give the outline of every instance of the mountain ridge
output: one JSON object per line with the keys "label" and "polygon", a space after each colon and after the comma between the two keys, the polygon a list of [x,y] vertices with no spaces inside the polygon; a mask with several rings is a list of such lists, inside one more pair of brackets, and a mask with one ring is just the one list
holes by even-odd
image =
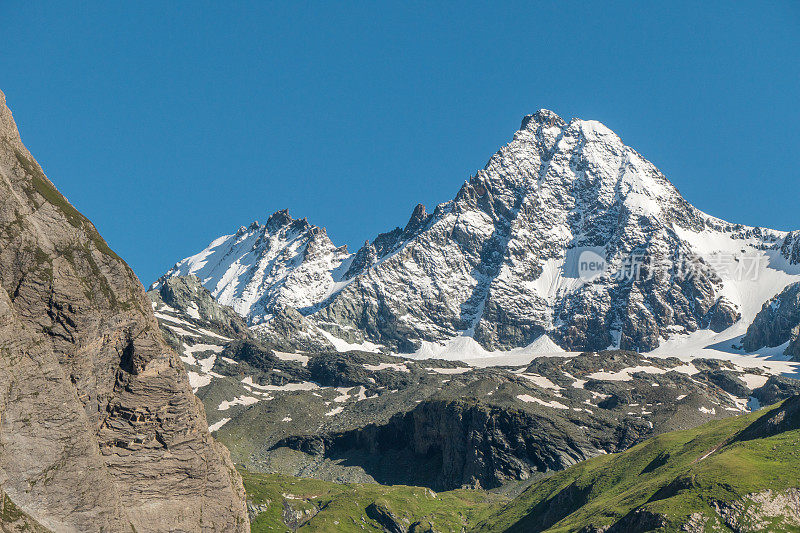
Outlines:
{"label": "mountain ridge", "polygon": [[[743,294],[739,280],[725,279],[708,259],[747,253],[775,266],[779,256],[796,266],[796,234],[726,222],[695,209],[656,168],[600,122],[573,119],[568,123],[551,111],[544,109],[525,117],[512,140],[491,157],[484,168],[463,184],[453,200],[439,204],[430,214],[419,203],[405,226],[378,235],[353,253],[331,242],[323,228],[293,220],[285,209],[269,217],[282,223],[242,227],[236,234],[219,238],[200,253],[180,261],[150,288],[156,288],[167,277],[194,273],[221,303],[231,306],[256,326],[270,322],[275,307],[293,307],[322,331],[352,345],[369,344],[389,351],[414,352],[467,336],[488,351],[522,348],[546,334],[563,350],[619,348],[650,351],[675,334],[690,335],[699,330],[724,331],[757,312]],[[598,249],[610,266],[599,283],[585,284],[574,274],[577,249]],[[650,272],[646,279],[615,281],[612,277],[626,269],[625,262],[638,255],[653,263],[673,262],[672,272]],[[768,275],[787,278],[766,300],[800,276],[800,268],[781,269],[778,264]],[[695,278],[674,280],[679,261],[694,262]],[[296,228],[297,235],[287,235],[285,225]]]}

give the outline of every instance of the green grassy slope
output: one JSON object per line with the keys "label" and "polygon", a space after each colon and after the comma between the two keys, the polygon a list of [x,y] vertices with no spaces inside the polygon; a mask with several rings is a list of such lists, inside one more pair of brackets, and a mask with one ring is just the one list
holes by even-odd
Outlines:
{"label": "green grassy slope", "polygon": [[501,504],[500,497],[483,491],[459,490],[437,493],[425,488],[371,484],[343,484],[271,474],[242,473],[250,505],[258,513],[251,525],[251,532],[281,532],[298,530],[312,532],[362,532],[392,530],[390,523],[395,522],[402,531],[435,531],[440,532],[463,531],[471,528]]}
{"label": "green grassy slope", "polygon": [[[483,532],[507,531],[531,533],[539,531],[568,532],[613,526],[612,531],[678,531],[687,524],[693,524],[698,531],[800,531],[800,519],[795,505],[786,506],[773,496],[782,492],[799,504],[798,493],[790,490],[800,488],[800,400],[796,397],[783,403],[755,413],[713,422],[694,429],[664,434],[621,453],[592,459],[550,477],[535,485],[483,521],[475,530]],[[772,490],[765,501],[747,495]]]}
{"label": "green grassy slope", "polygon": [[345,532],[349,531],[446,532],[547,532],[742,531],[800,531],[800,396],[755,413],[716,421],[694,429],[664,434],[621,453],[594,458],[548,477],[530,487],[512,501],[485,491],[457,490],[435,494],[427,488],[370,484],[343,484],[266,474],[242,473],[252,506],[258,507],[251,531],[294,531]]}

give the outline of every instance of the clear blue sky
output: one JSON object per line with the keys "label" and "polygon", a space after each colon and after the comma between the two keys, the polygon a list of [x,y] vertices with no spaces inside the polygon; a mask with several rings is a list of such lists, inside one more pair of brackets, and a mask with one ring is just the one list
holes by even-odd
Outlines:
{"label": "clear blue sky", "polygon": [[76,8],[55,2],[6,1],[0,19],[0,82],[28,146],[57,187],[90,219],[147,284],[183,257],[201,250],[210,240],[282,208],[327,228],[334,242],[355,248],[378,232],[406,222],[416,202],[432,206],[453,197],[461,184],[513,135],[524,115],[544,106],[564,116],[601,120],[665,172],[689,201],[709,213],[732,221],[785,229],[800,228],[800,28],[800,2],[572,2],[473,3],[469,2],[279,2],[166,2],[87,2]]}

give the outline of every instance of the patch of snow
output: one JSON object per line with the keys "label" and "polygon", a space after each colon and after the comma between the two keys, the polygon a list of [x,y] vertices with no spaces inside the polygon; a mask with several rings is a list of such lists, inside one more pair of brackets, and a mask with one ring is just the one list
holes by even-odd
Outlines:
{"label": "patch of snow", "polygon": [[745,382],[747,387],[752,390],[763,386],[768,380],[768,376],[751,374],[741,374],[737,376]]}
{"label": "patch of snow", "polygon": [[367,370],[372,371],[387,370],[385,369],[393,370],[401,372],[411,372],[404,364],[398,363],[380,363],[376,365],[366,364],[362,366]]}
{"label": "patch of snow", "polygon": [[340,387],[335,389],[340,395],[336,397],[333,401],[337,403],[342,403],[347,401],[350,397],[349,392],[355,387]]}
{"label": "patch of snow", "polygon": [[208,374],[204,374],[202,375],[196,372],[192,371],[187,372],[189,379],[190,385],[195,393],[201,388],[209,384],[212,380],[212,376]]}
{"label": "patch of snow", "polygon": [[457,368],[426,368],[426,370],[441,374],[453,375],[454,374],[462,374],[468,372],[473,369],[469,367],[463,368],[462,366]]}
{"label": "patch of snow", "polygon": [[190,302],[190,304],[186,311],[189,316],[194,319],[199,320],[201,319],[197,305],[195,302]]}
{"label": "patch of snow", "polygon": [[192,337],[200,337],[200,335],[196,333],[191,332],[178,326],[170,324],[163,324],[167,327],[174,332],[180,335]]}
{"label": "patch of snow", "polygon": [[543,388],[557,390],[562,390],[562,388],[547,378],[543,376],[537,374],[527,373],[519,373],[519,375],[532,382],[536,385]]}
{"label": "patch of snow", "polygon": [[522,401],[528,403],[536,403],[547,407],[565,410],[570,409],[567,406],[557,401],[547,402],[535,397],[525,394],[517,395],[517,398]]}
{"label": "patch of snow", "polygon": [[240,382],[247,386],[266,391],[306,391],[315,390],[321,388],[315,383],[311,382],[289,383],[282,385],[262,385],[254,383],[252,376],[247,376]]}
{"label": "patch of snow", "polygon": [[293,361],[301,363],[302,366],[306,366],[310,358],[309,356],[300,354],[293,353],[289,353],[277,351],[273,351],[276,357],[284,361]]}
{"label": "patch of snow", "polygon": [[338,352],[359,351],[363,351],[375,353],[379,353],[382,346],[366,341],[360,344],[350,343],[337,337],[322,329],[318,330],[334,347]]}
{"label": "patch of snow", "polygon": [[628,381],[633,379],[632,374],[642,372],[650,374],[662,374],[667,372],[665,370],[654,366],[637,366],[623,369],[617,372],[611,372],[599,371],[588,375],[587,378],[592,379],[606,381]]}
{"label": "patch of snow", "polygon": [[224,411],[229,409],[234,406],[241,405],[246,406],[251,405],[257,403],[259,399],[249,396],[243,396],[236,397],[230,401],[222,401],[218,407],[218,411]]}
{"label": "patch of snow", "polygon": [[222,418],[222,419],[215,423],[210,426],[209,427],[209,432],[213,433],[217,431],[228,422],[232,419],[229,418]]}
{"label": "patch of snow", "polygon": [[422,341],[419,349],[409,357],[415,359],[431,359],[458,360],[472,363],[473,361],[491,358],[496,360],[492,363],[498,365],[510,363],[499,363],[498,359],[509,359],[522,362],[521,364],[529,363],[535,356],[559,354],[566,353],[546,335],[541,336],[527,346],[506,351],[488,351],[464,331],[464,334],[453,338],[443,343],[437,343]]}

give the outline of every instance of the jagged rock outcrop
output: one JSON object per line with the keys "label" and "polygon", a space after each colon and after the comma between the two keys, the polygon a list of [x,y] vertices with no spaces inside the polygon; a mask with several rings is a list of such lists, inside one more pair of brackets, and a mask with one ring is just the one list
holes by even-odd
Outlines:
{"label": "jagged rock outcrop", "polygon": [[794,396],[800,396],[800,380],[783,376],[771,376],[764,385],[754,390],[752,394],[758,401],[761,406],[771,405],[778,402]]}
{"label": "jagged rock outcrop", "polygon": [[202,406],[192,393],[182,361],[164,344],[150,304],[134,273],[107,245],[90,221],[73,208],[51,183],[21,141],[4,96],[0,92],[0,414],[0,487],[21,511],[46,528],[56,531],[249,531],[241,481],[225,449],[209,436]]}
{"label": "jagged rock outcrop", "polygon": [[152,291],[148,293],[156,308],[160,302],[173,309],[177,309],[186,313],[189,317],[198,321],[200,325],[209,327],[221,334],[233,337],[247,338],[252,335],[244,319],[229,307],[220,305],[195,276],[169,278],[160,286],[158,291]]}
{"label": "jagged rock outcrop", "polygon": [[769,437],[777,434],[800,429],[800,396],[796,395],[790,397],[784,401],[782,405],[773,411],[763,416],[746,428],[737,436],[737,440],[749,440]]}
{"label": "jagged rock outcrop", "polygon": [[800,528],[800,490],[795,488],[779,491],[768,490],[743,496],[739,501],[731,502],[715,502],[715,510],[730,531],[739,532],[762,531],[792,531]]}
{"label": "jagged rock outcrop", "polygon": [[[406,450],[419,457],[436,457],[439,470],[433,490],[446,490],[463,486],[490,489],[514,480],[526,479],[534,472],[557,471],[597,454],[597,449],[582,436],[574,433],[570,424],[563,424],[560,420],[532,415],[520,410],[508,409],[472,402],[450,401],[425,401],[410,412],[397,414],[386,425],[370,425],[364,428],[335,436],[321,448],[318,439],[311,439],[315,444],[313,450],[334,455],[352,449],[364,449],[373,453],[391,455],[393,451]],[[306,442],[290,439],[284,443],[301,447]]]}
{"label": "jagged rock outcrop", "polygon": [[792,264],[800,264],[800,231],[793,231],[787,235],[781,249],[783,256]]}
{"label": "jagged rock outcrop", "polygon": [[[702,422],[746,411],[752,395],[751,406],[771,404],[792,394],[799,382],[721,360],[648,357],[629,351],[608,351],[571,357],[541,356],[522,367],[478,369],[457,361],[410,359],[362,351],[289,353],[278,350],[268,340],[225,338],[186,305],[169,308],[151,292],[164,335],[174,339],[199,396],[204,400],[213,433],[232,448],[236,461],[250,469],[343,482],[368,482],[450,488],[466,485],[490,487],[538,475],[539,471],[560,470],[583,458],[619,451],[663,431],[691,428]],[[754,391],[748,387],[767,378],[766,384]]]}
{"label": "jagged rock outcrop", "polygon": [[742,343],[745,349],[752,352],[765,347],[777,347],[789,342],[785,353],[792,356],[796,360],[800,360],[800,282],[786,288],[777,296],[765,304],[748,329]]}
{"label": "jagged rock outcrop", "polygon": [[[425,348],[425,343],[445,343],[459,336],[469,337],[488,350],[502,350],[529,345],[545,334],[567,350],[598,350],[612,347],[642,351],[653,350],[668,336],[708,329],[718,333],[755,314],[750,299],[739,296],[753,290],[739,285],[751,260],[777,249],[792,260],[796,255],[796,235],[733,224],[706,215],[690,205],[660,171],[599,122],[574,119],[567,123],[551,111],[541,110],[525,118],[512,140],[460,188],[454,199],[436,207],[431,214],[418,204],[406,225],[378,235],[353,254],[333,245],[321,229],[278,212],[265,227],[256,224],[217,240],[199,254],[181,261],[162,278],[194,273],[221,303],[230,305],[254,323],[270,322],[276,307],[288,306],[303,314],[311,324],[349,343],[373,342],[388,351],[410,352]],[[605,267],[590,281],[580,275],[582,253],[591,252]],[[790,275],[800,280],[800,270]]]}
{"label": "jagged rock outcrop", "polygon": [[[351,469],[360,466],[363,474],[381,483],[423,485],[440,491],[465,486],[492,488],[547,472],[560,470],[592,456],[617,452],[664,431],[694,427],[702,420],[717,419],[743,412],[751,390],[745,386],[745,374],[726,361],[698,360],[692,365],[673,359],[646,359],[634,352],[583,353],[575,357],[540,357],[521,369],[436,368],[438,361],[405,361],[376,354],[328,354],[311,356],[307,368],[313,382],[336,388],[338,396],[329,397],[322,386],[309,392],[305,399],[299,391],[285,405],[277,391],[270,390],[271,399],[266,404],[256,403],[225,427],[243,443],[251,439],[240,434],[244,428],[272,419],[268,432],[258,432],[260,444],[272,444],[262,457],[280,457],[281,467],[294,460],[298,469],[287,473],[359,480]],[[350,473],[330,464],[349,465]],[[292,420],[280,425],[281,416]]]}

